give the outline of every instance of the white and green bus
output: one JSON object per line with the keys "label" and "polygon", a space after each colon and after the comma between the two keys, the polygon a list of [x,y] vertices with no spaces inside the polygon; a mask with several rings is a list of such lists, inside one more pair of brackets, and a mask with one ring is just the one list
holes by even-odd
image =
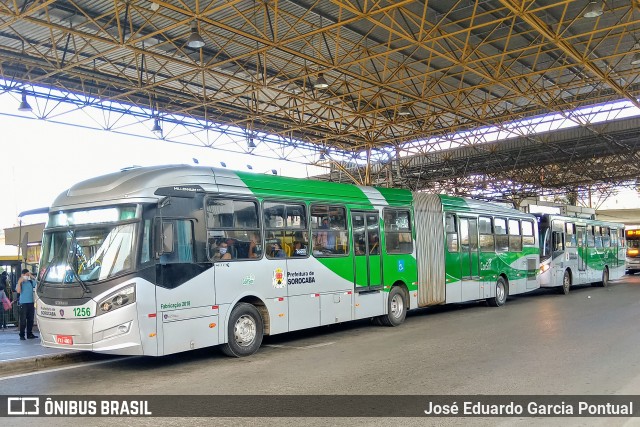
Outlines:
{"label": "white and green bus", "polygon": [[505,303],[507,296],[536,289],[539,253],[536,217],[494,204],[447,196],[416,193],[400,189],[377,188],[238,172],[213,168],[176,165],[128,169],[77,184],[59,196],[52,204],[44,233],[37,296],[37,317],[44,346],[121,354],[158,356],[204,347],[220,345],[226,354],[238,357],[251,354],[258,350],[264,336],[369,317],[384,325],[395,326],[403,323],[408,309],[455,302],[485,300],[496,307]]}
{"label": "white and green bus", "polygon": [[572,286],[588,284],[592,284],[607,287],[610,279],[617,279],[623,276],[625,272],[625,243],[624,225],[620,223],[605,222],[593,219],[564,216],[553,214],[537,214],[539,222],[541,253],[541,271],[539,279],[541,287],[555,287],[560,293],[568,294]]}

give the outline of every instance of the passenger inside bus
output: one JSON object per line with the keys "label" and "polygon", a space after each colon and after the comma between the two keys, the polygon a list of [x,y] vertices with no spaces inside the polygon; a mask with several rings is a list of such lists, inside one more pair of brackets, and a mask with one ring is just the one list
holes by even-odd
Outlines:
{"label": "passenger inside bus", "polygon": [[259,258],[261,250],[260,243],[260,239],[256,233],[252,233],[249,244],[248,257],[251,258]]}
{"label": "passenger inside bus", "polygon": [[285,252],[283,250],[278,242],[276,242],[272,244],[271,253],[271,257],[274,258],[285,258],[286,256]]}
{"label": "passenger inside bus", "polygon": [[232,259],[232,255],[229,251],[228,244],[224,241],[222,241],[214,251],[215,255],[214,254],[214,259],[219,260],[228,260]]}
{"label": "passenger inside bus", "polygon": [[307,255],[307,250],[306,246],[301,243],[303,242],[298,241],[294,241],[293,246],[293,256],[296,257],[302,257]]}

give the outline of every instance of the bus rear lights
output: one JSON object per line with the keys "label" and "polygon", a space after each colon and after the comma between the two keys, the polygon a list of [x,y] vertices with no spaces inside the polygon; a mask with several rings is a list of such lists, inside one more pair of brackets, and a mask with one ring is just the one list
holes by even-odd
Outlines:
{"label": "bus rear lights", "polygon": [[122,288],[115,292],[102,299],[98,305],[99,309],[98,311],[98,315],[106,313],[135,302],[135,284],[131,284]]}

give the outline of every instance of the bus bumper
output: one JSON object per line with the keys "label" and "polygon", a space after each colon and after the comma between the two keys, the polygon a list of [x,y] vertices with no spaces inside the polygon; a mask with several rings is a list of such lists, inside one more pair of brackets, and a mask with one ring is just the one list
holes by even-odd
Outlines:
{"label": "bus bumper", "polygon": [[640,271],[640,258],[631,258],[627,257],[626,260],[626,264],[625,266],[627,271]]}
{"label": "bus bumper", "polygon": [[46,317],[38,315],[37,320],[43,346],[47,347],[71,350],[81,350],[120,355],[140,355],[144,354],[139,332],[136,304],[134,303],[109,313],[96,317],[84,319],[59,319]]}

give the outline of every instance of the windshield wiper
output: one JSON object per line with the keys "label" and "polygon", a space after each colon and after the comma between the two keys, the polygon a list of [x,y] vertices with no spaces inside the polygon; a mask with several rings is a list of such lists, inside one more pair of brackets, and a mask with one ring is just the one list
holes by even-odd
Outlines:
{"label": "windshield wiper", "polygon": [[[73,269],[72,262],[71,264],[69,257],[67,260],[67,266],[69,266],[72,272],[78,282],[85,293],[91,293],[91,291],[80,277],[78,273],[74,267]],[[76,242],[75,237],[74,237],[72,241],[72,246],[73,244],[74,248],[73,252],[70,252],[70,257],[72,253],[76,260],[78,257],[79,247]]]}
{"label": "windshield wiper", "polygon": [[91,293],[91,291],[82,280],[79,275],[75,270],[76,269],[71,268],[75,277],[85,293]]}

